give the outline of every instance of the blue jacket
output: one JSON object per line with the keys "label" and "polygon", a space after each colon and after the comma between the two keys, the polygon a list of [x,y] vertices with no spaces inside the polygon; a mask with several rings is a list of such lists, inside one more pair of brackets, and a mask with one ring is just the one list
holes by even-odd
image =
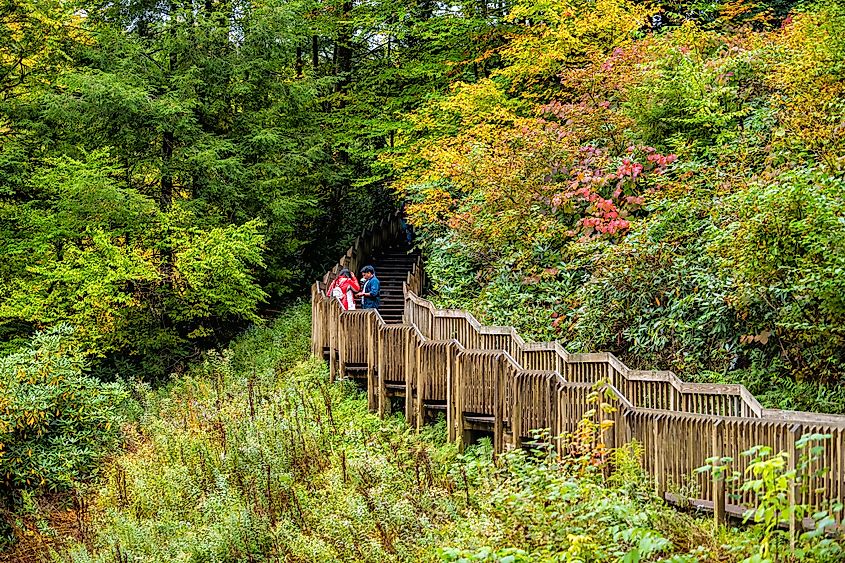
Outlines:
{"label": "blue jacket", "polygon": [[380,305],[380,281],[374,276],[369,280],[364,282],[362,288],[362,292],[371,294],[371,297],[364,296],[362,299],[362,309],[378,308]]}

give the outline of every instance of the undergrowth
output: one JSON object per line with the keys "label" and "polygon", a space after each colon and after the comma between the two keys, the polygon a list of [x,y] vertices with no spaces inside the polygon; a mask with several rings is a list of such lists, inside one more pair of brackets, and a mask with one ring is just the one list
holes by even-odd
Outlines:
{"label": "undergrowth", "polygon": [[112,462],[95,501],[90,535],[55,557],[80,563],[112,562],[417,561],[735,561],[755,552],[755,532],[714,530],[710,521],[679,513],[656,499],[638,461],[640,450],[635,446],[616,451],[609,478],[600,472],[580,476],[568,471],[549,450],[514,451],[494,459],[488,441],[461,452],[447,440],[443,421],[416,433],[399,416],[383,420],[367,412],[366,399],[350,382],[330,384],[324,362],[308,358],[309,308],[299,305],[268,328],[250,330],[223,354],[211,356],[162,390],[147,389],[143,395],[145,412],[130,441],[132,447]]}

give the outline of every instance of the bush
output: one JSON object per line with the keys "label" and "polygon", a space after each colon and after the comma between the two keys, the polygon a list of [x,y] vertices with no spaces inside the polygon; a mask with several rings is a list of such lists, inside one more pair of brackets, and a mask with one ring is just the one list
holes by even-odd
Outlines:
{"label": "bush", "polygon": [[[613,351],[634,369],[671,369],[687,380],[740,382],[759,391],[765,405],[843,413],[845,395],[836,389],[845,378],[845,255],[842,251],[845,187],[842,180],[843,44],[842,2],[823,2],[794,11],[778,29],[767,28],[771,14],[741,2],[710,7],[720,15],[707,26],[690,21],[588,50],[569,65],[547,65],[556,51],[532,51],[527,59],[504,58],[510,89],[493,81],[481,88],[462,87],[430,102],[409,120],[417,137],[404,146],[396,189],[412,201],[408,214],[426,248],[429,279],[437,305],[468,310],[485,323],[513,325],[529,340],[559,339],[573,352]],[[514,37],[506,52],[535,38],[578,37],[585,21],[567,6],[558,19],[542,19]],[[556,68],[561,84],[543,93],[513,86],[532,79],[532,68]],[[430,126],[444,120],[437,108],[460,106],[473,118],[440,130]],[[608,6],[587,7],[594,17]],[[478,100],[502,99],[491,107]],[[558,13],[540,6],[543,17]]]}
{"label": "bush", "polygon": [[[98,474],[104,457],[115,450],[121,440],[121,427],[130,415],[132,402],[126,386],[120,382],[104,383],[84,374],[85,365],[80,347],[73,338],[73,329],[67,325],[60,325],[53,329],[37,334],[23,350],[0,358],[0,489],[0,499],[12,510],[34,494],[68,491]],[[12,516],[0,510],[0,519]]]}
{"label": "bush", "polygon": [[83,374],[85,366],[79,346],[72,340],[73,330],[67,325],[60,325],[54,329],[37,334],[25,350],[0,358],[0,473],[7,491],[34,490],[55,491],[68,490],[77,481],[89,478],[96,473],[98,462],[119,443],[122,424],[127,420],[130,397],[127,388],[120,382],[104,383]]}
{"label": "bush", "polygon": [[735,278],[736,288],[734,302],[738,315],[745,320],[743,333],[773,356],[780,356],[799,379],[822,379],[845,372],[845,251],[841,243],[845,234],[845,182],[813,168],[783,174],[765,183],[753,184],[726,201],[725,222],[713,248],[721,256],[722,267]]}

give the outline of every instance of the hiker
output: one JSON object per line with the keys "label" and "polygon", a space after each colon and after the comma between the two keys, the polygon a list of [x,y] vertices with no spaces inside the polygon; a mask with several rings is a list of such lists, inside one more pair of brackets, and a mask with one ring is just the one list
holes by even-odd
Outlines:
{"label": "hiker", "polygon": [[380,303],[380,283],[378,279],[375,275],[375,271],[372,266],[368,265],[361,269],[362,279],[362,289],[358,294],[362,299],[362,309],[379,309]]}
{"label": "hiker", "polygon": [[362,290],[358,282],[348,269],[343,269],[333,281],[327,289],[327,295],[334,297],[339,301],[344,310],[356,310],[356,305],[354,295]]}
{"label": "hiker", "polygon": [[399,222],[400,228],[405,238],[408,245],[411,246],[413,238],[413,231],[411,226],[408,222],[406,216],[406,212],[407,202],[402,202],[400,209]]}
{"label": "hiker", "polygon": [[405,238],[408,245],[410,246],[412,245],[413,235],[412,227],[410,225],[404,217],[401,217],[399,220],[401,230]]}

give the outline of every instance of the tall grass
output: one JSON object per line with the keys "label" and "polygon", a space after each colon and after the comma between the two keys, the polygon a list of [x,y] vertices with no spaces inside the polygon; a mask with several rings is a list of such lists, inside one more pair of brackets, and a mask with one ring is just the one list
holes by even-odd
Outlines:
{"label": "tall grass", "polygon": [[637,462],[636,447],[617,454],[614,478],[606,483],[600,476],[578,478],[562,469],[554,457],[541,452],[513,452],[493,460],[488,442],[461,453],[446,441],[443,422],[416,433],[397,417],[382,421],[367,412],[365,397],[348,383],[329,384],[325,363],[308,357],[309,314],[307,306],[294,307],[271,327],[251,330],[221,355],[212,355],[164,389],[145,392],[145,414],[136,431],[131,449],[113,461],[97,498],[90,536],[55,557],[77,563],[335,561],[586,561],[731,560],[753,550],[753,534],[714,533],[709,522],[674,512],[653,497]]}

